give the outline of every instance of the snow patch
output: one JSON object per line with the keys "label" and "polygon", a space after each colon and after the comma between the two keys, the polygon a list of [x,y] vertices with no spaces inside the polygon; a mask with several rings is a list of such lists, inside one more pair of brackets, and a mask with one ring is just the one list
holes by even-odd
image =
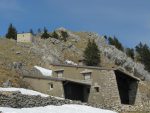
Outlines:
{"label": "snow patch", "polygon": [[41,72],[43,76],[52,76],[52,70],[51,70],[37,66],[34,66],[34,68],[35,68]]}
{"label": "snow patch", "polygon": [[100,109],[98,108],[94,108],[89,106],[79,105],[69,105],[55,106],[49,105],[51,106],[40,107],[28,108],[24,108],[20,109],[12,108],[0,107],[0,111],[2,111],[2,113],[117,113],[112,111]]}
{"label": "snow patch", "polygon": [[76,65],[78,65],[72,61],[68,60],[65,60],[66,65],[67,64]]}
{"label": "snow patch", "polygon": [[13,92],[18,91],[22,93],[20,94],[29,95],[36,95],[34,96],[39,95],[43,97],[47,97],[50,96],[39,92],[27,89],[21,88],[1,88],[0,86],[0,92],[4,91]]}

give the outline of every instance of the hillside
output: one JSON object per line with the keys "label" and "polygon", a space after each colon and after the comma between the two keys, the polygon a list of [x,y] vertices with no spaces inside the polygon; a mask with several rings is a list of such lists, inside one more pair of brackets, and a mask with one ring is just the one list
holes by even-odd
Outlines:
{"label": "hillside", "polygon": [[[58,28],[60,29],[56,29],[53,33],[50,34],[56,33],[58,39],[52,35],[49,39],[43,40],[37,38],[35,41],[34,47],[31,50],[37,53],[43,54],[42,58],[44,61],[43,63],[47,65],[47,61],[49,61],[49,63],[64,63],[64,61],[68,59],[76,63],[78,63],[78,60],[82,60],[83,58],[83,51],[84,51],[88,41],[88,39],[94,39],[98,46],[100,50],[101,54],[101,66],[104,67],[118,67],[118,66],[122,67],[123,70],[127,71],[133,75],[134,76],[136,76],[143,80],[150,80],[150,74],[144,69],[144,65],[140,64],[142,63],[135,62],[130,58],[123,52],[117,49],[113,46],[107,44],[107,42],[104,38],[100,36],[96,33],[86,32],[74,32],[67,30],[63,28]],[[62,31],[67,33],[66,34],[68,35],[66,39],[68,40],[66,41],[64,41],[62,40],[63,36],[61,33]]]}
{"label": "hillside", "polygon": [[[33,68],[33,66],[38,65],[46,68],[49,64],[54,63],[63,63],[67,60],[70,60],[76,63],[78,63],[78,59],[79,60],[83,59],[83,52],[87,44],[89,38],[90,39],[94,39],[98,46],[101,52],[101,66],[106,67],[117,67],[119,66],[123,68],[123,69],[140,78],[143,80],[150,80],[150,76],[148,72],[144,70],[144,66],[140,63],[136,63],[124,53],[120,51],[113,46],[107,44],[105,39],[104,38],[99,36],[98,34],[89,32],[74,32],[67,30],[63,28],[60,28],[55,30],[55,34],[56,33],[58,38],[54,37],[53,36],[54,31],[50,33],[51,37],[47,39],[41,39],[39,35],[34,37],[34,41],[32,44],[24,43],[17,43],[16,41],[12,40],[4,39],[0,39],[0,85],[8,80],[12,82],[13,86],[19,87],[23,85],[24,86],[23,82],[19,82],[21,81],[20,75],[24,70],[28,70]],[[64,36],[62,35],[62,31],[66,33],[67,34],[66,41],[62,40]]]}
{"label": "hillside", "polygon": [[38,64],[39,58],[33,54],[31,53],[29,53],[29,48],[33,45],[28,44],[26,45],[25,43],[25,46],[17,44],[14,40],[2,39],[0,39],[0,85],[5,82],[9,80],[12,82],[13,86],[18,87],[20,87],[25,84],[23,83],[22,83],[21,79],[19,75],[20,75],[19,71],[16,71],[23,66],[28,67],[26,68],[30,68],[32,67],[36,64]]}

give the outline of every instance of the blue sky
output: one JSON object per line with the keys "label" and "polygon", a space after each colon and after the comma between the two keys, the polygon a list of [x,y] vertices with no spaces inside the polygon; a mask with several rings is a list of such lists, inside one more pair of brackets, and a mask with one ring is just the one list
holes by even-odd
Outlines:
{"label": "blue sky", "polygon": [[132,47],[139,43],[141,41],[145,43],[150,44],[150,6],[150,0],[0,0],[0,35],[4,35],[6,32],[9,24],[12,23],[16,27],[18,32],[28,32],[32,28],[35,32],[39,28],[47,27],[49,31],[53,31],[55,29],[59,27],[64,27],[71,30],[76,31],[87,31],[96,32],[101,35],[116,36],[125,46]]}

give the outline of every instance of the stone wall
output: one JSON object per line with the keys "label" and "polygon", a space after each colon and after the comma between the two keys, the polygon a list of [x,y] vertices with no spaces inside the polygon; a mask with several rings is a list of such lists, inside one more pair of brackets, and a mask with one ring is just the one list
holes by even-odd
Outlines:
{"label": "stone wall", "polygon": [[[141,105],[142,102],[141,97],[141,93],[139,89],[139,86],[140,82],[136,81],[138,82],[134,82],[130,85],[130,89],[131,87],[132,89],[130,92],[130,96],[131,104],[136,105]],[[136,93],[136,98],[135,96]],[[135,98],[135,103],[134,101]]]}
{"label": "stone wall", "polygon": [[31,33],[23,33],[21,34],[17,34],[17,42],[32,42],[33,41],[33,37]]}
{"label": "stone wall", "polygon": [[[89,97],[88,100],[89,103],[92,103],[106,105],[110,106],[110,105],[114,106],[115,105],[120,105],[120,99],[116,81],[116,78],[113,70],[107,69],[99,69],[78,67],[73,67],[57,66],[53,66],[49,68],[53,70],[53,72],[53,73],[52,77],[56,78],[59,76],[54,71],[57,70],[63,69],[64,70],[62,78],[65,79],[72,80],[75,82],[79,82],[80,85],[80,82],[91,84]],[[53,96],[64,97],[64,91],[62,81],[56,81],[45,79],[35,78],[31,78],[25,77],[24,80],[30,84],[33,89],[39,91]],[[84,77],[84,75],[80,73],[86,70],[91,70],[92,72],[91,76],[91,80],[85,80]],[[49,90],[49,83],[52,83],[53,85],[53,89],[51,90]],[[98,88],[98,91],[96,91],[96,88]]]}
{"label": "stone wall", "polygon": [[[93,85],[91,89],[89,102],[100,104],[107,105],[107,106],[111,106],[120,105],[121,103],[120,104],[120,99],[118,90],[116,80],[115,75],[113,71],[101,70],[100,69],[99,74],[93,74],[93,81],[94,81],[92,85]],[[100,90],[97,94],[94,90],[94,88],[97,84],[98,85],[100,89]]]}
{"label": "stone wall", "polygon": [[28,95],[24,95],[19,92],[0,92],[0,107],[5,107],[20,108],[24,108],[37,107],[41,106],[54,105],[58,105],[56,106],[67,104],[84,104],[78,101],[74,101],[61,99],[57,99],[53,97],[44,97],[38,96]]}
{"label": "stone wall", "polygon": [[82,103],[79,101],[73,101],[66,99],[59,99],[54,97],[48,96],[50,97],[42,97],[38,95],[39,96],[29,95],[24,95],[19,92],[9,92],[3,91],[5,92],[0,92],[0,107],[4,107],[21,108],[25,108],[38,107],[50,105],[54,105],[58,106],[66,104],[74,104],[85,105],[92,106],[98,108],[107,109],[117,111],[122,113],[122,112],[126,113],[128,111],[132,112],[141,111],[150,111],[150,108],[147,106],[140,105],[138,106],[131,106],[127,105],[117,106],[119,105],[111,106],[112,107],[103,105],[92,103],[94,104],[88,103]]}
{"label": "stone wall", "polygon": [[[24,81],[25,81],[30,84],[30,85],[34,90],[39,91],[43,93],[48,94],[52,96],[56,96],[64,98],[64,94],[63,85],[61,81],[57,81],[53,80],[43,79],[39,77],[37,78],[28,77],[24,77]],[[53,86],[52,87],[50,86],[52,83]]]}
{"label": "stone wall", "polygon": [[[63,97],[64,99],[64,93],[63,80],[73,80],[69,82],[74,82],[78,84],[82,83],[86,85],[86,83],[90,84],[90,91],[89,95],[88,102],[92,104],[96,104],[102,106],[108,107],[122,106],[118,89],[118,86],[115,73],[114,70],[110,69],[101,68],[97,68],[74,66],[52,66],[48,67],[53,70],[53,73],[51,78],[56,78],[58,77],[57,73],[54,71],[63,70],[62,81],[60,80],[60,81],[44,78],[46,79],[40,78],[35,76],[35,78],[25,77],[24,76],[24,80],[30,84],[33,89],[53,96]],[[129,99],[131,103],[132,102],[135,106],[143,105],[142,104],[143,99],[141,97],[145,98],[145,91],[142,91],[141,93],[141,80],[138,84],[138,81],[131,83],[130,87],[132,90],[130,91],[130,95]],[[90,70],[92,71],[91,78],[90,80],[85,80],[83,74],[80,73],[86,70]],[[53,84],[53,88],[52,90],[48,90],[50,89],[50,85],[48,84]],[[125,76],[129,76],[127,75],[122,75]],[[135,98],[135,94],[136,92],[136,96]],[[135,99],[135,103],[133,102]],[[57,78],[59,79],[61,79],[62,78]]]}
{"label": "stone wall", "polygon": [[[84,66],[86,67],[74,66],[66,66],[60,65],[62,66],[56,65],[49,67],[53,70],[55,70],[64,69],[63,76],[65,78],[69,78],[75,80],[87,82],[89,81],[85,81],[83,76],[81,73],[82,71],[87,70],[91,70],[92,72],[91,76],[91,80],[88,82],[91,83],[90,93],[89,97],[88,102],[93,103],[101,104],[110,106],[121,105],[120,97],[119,93],[118,88],[116,77],[116,76],[113,69],[111,68],[95,68]],[[135,100],[135,102],[136,103],[132,102],[133,104],[137,104],[141,103],[141,99],[139,90],[138,85],[138,80],[137,83],[133,84],[131,84],[130,88],[132,89],[130,93],[131,94],[129,98],[130,98],[131,102],[133,100]],[[99,89],[98,93],[95,88],[98,87]],[[57,77],[57,74],[56,73],[52,74],[56,77]],[[127,77],[129,76],[125,74],[121,76],[127,76]],[[136,98],[135,96],[136,94]]]}
{"label": "stone wall", "polygon": [[142,105],[146,108],[150,106],[150,89],[149,85],[150,87],[150,82],[149,82],[144,81],[140,82],[139,86],[140,94],[142,102]]}

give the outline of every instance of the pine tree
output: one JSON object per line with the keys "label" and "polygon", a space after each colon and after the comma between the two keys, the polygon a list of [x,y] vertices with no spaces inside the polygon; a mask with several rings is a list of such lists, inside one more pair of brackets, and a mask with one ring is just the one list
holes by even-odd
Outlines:
{"label": "pine tree", "polygon": [[11,24],[10,23],[6,36],[6,38],[11,39],[17,40],[17,31],[15,27]]}
{"label": "pine tree", "polygon": [[124,49],[121,43],[122,42],[118,42],[120,41],[115,37],[114,38],[114,42],[116,46],[119,50],[123,51]]}
{"label": "pine tree", "polygon": [[112,37],[109,37],[108,40],[108,44],[111,45],[115,45],[114,40]]}
{"label": "pine tree", "polygon": [[61,40],[64,40],[66,42],[67,41],[68,33],[65,31],[61,31],[61,32],[63,39]]}
{"label": "pine tree", "polygon": [[98,66],[100,62],[100,52],[97,45],[96,44],[94,40],[92,42],[89,40],[86,48],[85,49],[84,54],[85,64],[89,66]]}
{"label": "pine tree", "polygon": [[108,39],[106,34],[105,36],[104,34],[104,38],[107,40]]}
{"label": "pine tree", "polygon": [[58,39],[59,39],[59,36],[56,32],[55,30],[52,34],[52,37]]}
{"label": "pine tree", "polygon": [[150,61],[149,63],[150,59],[150,49],[148,45],[147,44],[143,44],[142,43],[138,44],[135,48],[138,55],[138,60],[142,63],[144,64],[146,70],[150,72]]}
{"label": "pine tree", "polygon": [[145,48],[144,45],[140,42],[135,48],[137,54],[136,59],[141,62],[143,62],[144,55],[143,53],[144,51],[143,52],[144,48],[146,49],[147,48],[145,44]]}
{"label": "pine tree", "polygon": [[49,33],[48,35],[48,31],[44,26],[44,32],[41,37],[42,39],[46,39],[50,37]]}
{"label": "pine tree", "polygon": [[133,59],[134,59],[135,54],[134,53],[134,49],[132,48],[126,48],[126,52],[127,56],[128,56]]}
{"label": "pine tree", "polygon": [[124,51],[124,48],[122,44],[121,45],[121,41],[120,43],[119,41],[114,35],[114,38],[110,37],[108,39],[108,43],[111,45],[113,45],[118,49],[122,51]]}
{"label": "pine tree", "polygon": [[30,29],[30,32],[33,36],[34,34],[34,33],[32,29]]}

